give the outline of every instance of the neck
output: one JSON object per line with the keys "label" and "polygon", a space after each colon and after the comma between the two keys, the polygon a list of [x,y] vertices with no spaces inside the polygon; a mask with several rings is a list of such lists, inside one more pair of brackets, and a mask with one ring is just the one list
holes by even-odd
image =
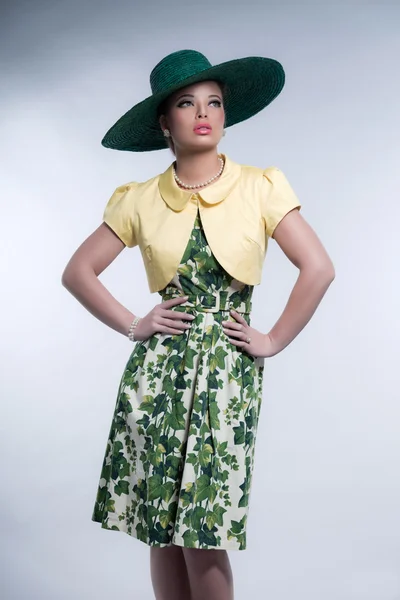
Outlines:
{"label": "neck", "polygon": [[187,185],[192,185],[204,182],[216,175],[220,168],[221,164],[218,158],[218,153],[215,148],[210,151],[199,153],[181,155],[177,152],[176,159],[175,170],[179,178]]}

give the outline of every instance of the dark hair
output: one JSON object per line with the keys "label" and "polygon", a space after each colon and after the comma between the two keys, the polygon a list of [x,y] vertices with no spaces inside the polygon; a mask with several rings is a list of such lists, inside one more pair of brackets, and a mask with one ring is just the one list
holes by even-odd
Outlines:
{"label": "dark hair", "polygon": [[[165,115],[167,111],[169,102],[170,101],[171,95],[170,95],[162,102],[160,104],[157,108],[157,115],[158,119],[161,115]],[[167,138],[164,138],[171,151],[174,155],[175,157],[175,150],[173,141],[171,137]]]}
{"label": "dark hair", "polygon": [[[168,107],[172,94],[171,94],[158,105],[157,110],[157,115],[158,119],[161,115],[165,115],[168,109]],[[228,88],[227,84],[217,80],[213,80],[220,85],[223,98],[223,100]],[[173,141],[171,137],[165,139],[167,144],[174,155],[175,155],[175,150]]]}

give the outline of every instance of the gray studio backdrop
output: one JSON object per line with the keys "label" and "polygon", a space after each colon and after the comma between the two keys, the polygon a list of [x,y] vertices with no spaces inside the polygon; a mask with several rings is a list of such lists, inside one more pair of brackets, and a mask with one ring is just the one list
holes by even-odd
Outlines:
{"label": "gray studio backdrop", "polygon": [[[230,553],[235,578],[237,599],[308,600],[396,600],[400,599],[399,546],[400,525],[399,442],[399,171],[399,7],[394,4],[269,4],[249,0],[240,7],[229,2],[159,3],[117,2],[14,2],[2,8],[1,35],[1,295],[1,597],[5,600],[105,600],[116,597],[152,599],[148,547],[125,534],[103,530],[90,520],[120,377],[132,347],[128,340],[93,318],[61,285],[61,272],[76,247],[100,224],[105,204],[118,184],[148,178],[166,169],[173,158],[168,150],[140,155],[106,150],[99,144],[104,133],[129,107],[150,94],[148,72],[165,54],[185,47],[203,51],[213,63],[249,55],[271,56],[283,62],[288,80],[280,97],[252,120],[229,129],[219,148],[240,163],[282,168],[303,203],[302,214],[316,230],[336,265],[336,278],[311,323],[285,351],[266,362],[264,391],[249,519],[247,551]],[[255,288],[252,325],[265,332],[274,324],[284,307],[298,273],[273,241],[268,252],[261,285]],[[161,298],[149,292],[139,249],[125,250],[100,278],[114,296],[136,314],[145,315]]]}

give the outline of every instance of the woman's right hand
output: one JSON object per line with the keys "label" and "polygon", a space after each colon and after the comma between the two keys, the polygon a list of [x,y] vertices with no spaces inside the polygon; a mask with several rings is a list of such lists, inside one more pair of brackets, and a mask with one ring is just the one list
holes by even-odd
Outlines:
{"label": "woman's right hand", "polygon": [[192,314],[186,312],[169,310],[170,308],[186,301],[188,297],[177,297],[165,301],[158,304],[145,316],[140,319],[134,331],[135,340],[140,341],[145,341],[154,334],[158,332],[170,334],[179,334],[190,328],[191,325],[184,320],[191,321],[195,318]]}

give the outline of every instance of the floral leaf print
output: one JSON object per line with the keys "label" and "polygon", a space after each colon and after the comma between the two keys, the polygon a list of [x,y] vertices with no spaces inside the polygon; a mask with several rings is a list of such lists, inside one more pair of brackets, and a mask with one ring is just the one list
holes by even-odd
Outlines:
{"label": "floral leaf print", "polygon": [[252,478],[254,469],[255,444],[262,400],[263,363],[234,346],[223,332],[222,321],[230,319],[229,307],[218,311],[215,307],[218,294],[221,306],[226,301],[241,313],[249,324],[253,287],[233,279],[217,261],[208,245],[198,211],[187,246],[174,278],[160,293],[163,299],[187,294],[198,299],[193,306],[176,305],[173,309],[179,311],[189,310],[195,317],[190,330],[174,335],[156,333],[147,340],[136,343],[122,373],[103,461],[92,518],[105,529],[125,532],[150,546],[166,547],[173,544],[191,548],[220,548],[242,550],[246,549],[246,528]]}

